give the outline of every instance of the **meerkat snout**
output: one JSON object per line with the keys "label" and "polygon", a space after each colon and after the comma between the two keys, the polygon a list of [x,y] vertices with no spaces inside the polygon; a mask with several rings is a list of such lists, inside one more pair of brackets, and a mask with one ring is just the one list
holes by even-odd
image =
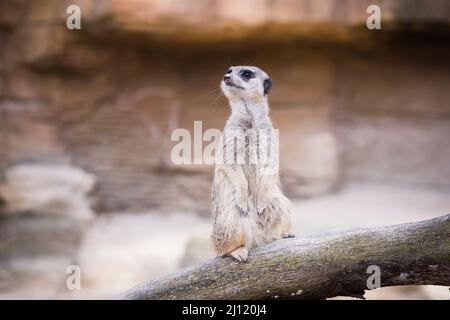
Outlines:
{"label": "meerkat snout", "polygon": [[253,100],[258,98],[262,99],[266,97],[272,86],[272,81],[266,72],[257,67],[251,66],[231,66],[226,72],[221,83],[221,90],[228,99],[245,98]]}

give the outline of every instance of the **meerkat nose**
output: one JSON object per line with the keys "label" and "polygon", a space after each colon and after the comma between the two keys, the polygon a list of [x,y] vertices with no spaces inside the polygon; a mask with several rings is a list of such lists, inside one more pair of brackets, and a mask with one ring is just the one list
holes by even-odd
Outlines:
{"label": "meerkat nose", "polygon": [[230,81],[231,77],[230,75],[226,74],[223,79],[224,79],[225,83],[226,82]]}

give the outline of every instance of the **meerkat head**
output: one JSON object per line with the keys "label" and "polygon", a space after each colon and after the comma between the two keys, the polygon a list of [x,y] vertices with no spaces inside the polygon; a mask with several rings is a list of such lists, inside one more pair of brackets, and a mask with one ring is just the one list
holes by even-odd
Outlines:
{"label": "meerkat head", "polygon": [[262,70],[253,66],[232,66],[227,70],[221,83],[221,88],[224,94],[230,101],[239,99],[250,100],[257,100],[266,97],[272,86],[272,82],[269,76]]}

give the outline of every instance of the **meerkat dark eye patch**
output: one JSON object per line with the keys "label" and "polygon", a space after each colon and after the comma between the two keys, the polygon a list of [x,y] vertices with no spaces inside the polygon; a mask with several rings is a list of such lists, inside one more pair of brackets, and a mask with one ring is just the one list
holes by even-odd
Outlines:
{"label": "meerkat dark eye patch", "polygon": [[226,72],[225,74],[228,74],[232,72],[232,68],[230,67]]}
{"label": "meerkat dark eye patch", "polygon": [[264,90],[264,94],[268,94],[268,93],[272,87],[272,82],[270,78],[268,78],[264,80],[263,85]]}
{"label": "meerkat dark eye patch", "polygon": [[242,79],[244,79],[246,81],[250,80],[250,79],[255,77],[255,73],[253,71],[246,69],[243,70],[239,72],[241,73],[239,73]]}

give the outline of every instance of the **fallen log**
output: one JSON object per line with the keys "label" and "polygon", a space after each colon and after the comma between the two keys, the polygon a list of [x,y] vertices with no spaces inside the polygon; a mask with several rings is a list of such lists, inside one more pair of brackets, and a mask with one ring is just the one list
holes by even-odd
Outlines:
{"label": "fallen log", "polygon": [[299,238],[278,240],[252,251],[248,263],[240,263],[229,257],[217,257],[200,265],[183,269],[171,274],[140,284],[124,293],[120,298],[127,299],[321,299],[329,297],[344,296],[362,297],[368,287],[368,280],[373,270],[379,269],[381,287],[404,285],[437,285],[450,286],[450,215],[420,222],[346,232],[318,238]]}

